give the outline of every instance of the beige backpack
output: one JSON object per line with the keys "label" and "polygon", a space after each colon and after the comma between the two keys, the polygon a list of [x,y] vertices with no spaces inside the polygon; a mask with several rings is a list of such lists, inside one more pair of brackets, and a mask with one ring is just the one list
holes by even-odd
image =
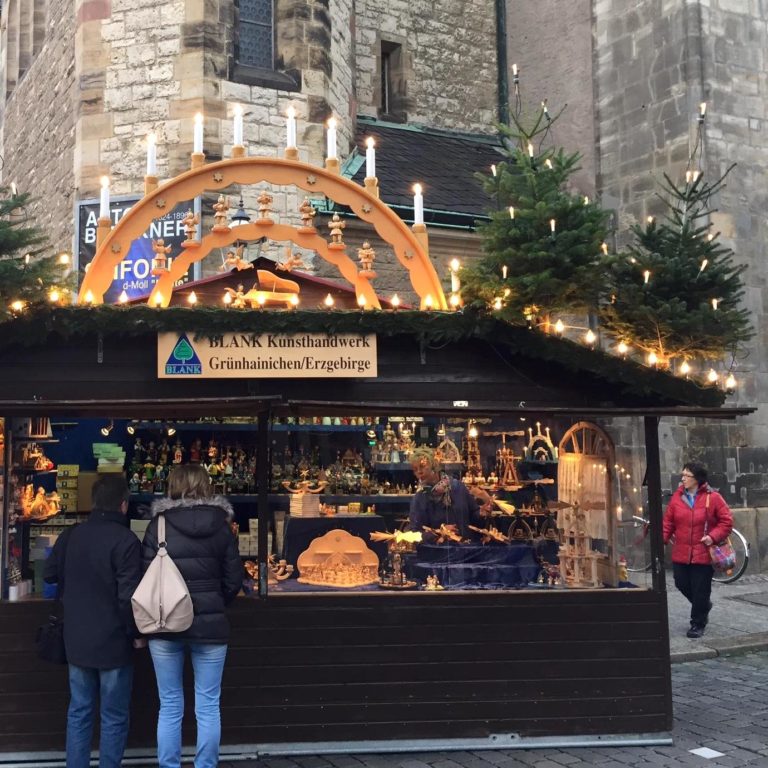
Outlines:
{"label": "beige backpack", "polygon": [[164,515],[160,514],[158,518],[158,550],[132,597],[132,610],[138,630],[143,634],[182,632],[191,626],[194,616],[192,601],[185,581],[167,551],[165,536],[165,522]]}

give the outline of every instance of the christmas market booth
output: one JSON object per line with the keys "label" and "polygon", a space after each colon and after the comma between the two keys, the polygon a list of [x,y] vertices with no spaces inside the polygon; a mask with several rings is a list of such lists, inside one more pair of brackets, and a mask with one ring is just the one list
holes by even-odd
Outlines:
{"label": "christmas market booth", "polygon": [[[223,756],[497,748],[539,745],[669,743],[672,720],[669,640],[661,532],[662,505],[658,427],[664,417],[734,418],[748,410],[723,407],[725,392],[595,348],[595,336],[581,343],[501,320],[491,310],[462,309],[457,280],[446,297],[429,255],[420,189],[414,201],[415,223],[409,228],[380,199],[372,161],[362,187],[340,175],[331,156],[325,170],[302,163],[288,150],[285,159],[249,158],[237,146],[232,159],[206,165],[196,149],[191,170],[163,186],[148,175],[143,199],[115,225],[100,217],[97,253],[81,284],[77,306],[17,303],[0,332],[0,417],[3,421],[2,596],[0,607],[0,745],[3,759],[60,765],[66,736],[67,670],[37,660],[33,636],[50,612],[53,595],[42,581],[42,565],[57,535],[88,514],[91,487],[101,472],[124,472],[131,491],[129,525],[141,538],[152,501],[163,495],[172,466],[190,461],[207,467],[215,491],[228,495],[247,577],[230,613],[232,632],[222,690]],[[311,196],[323,195],[370,225],[403,270],[413,310],[374,291],[377,240],[361,244],[356,262],[345,251],[343,218],[329,216],[329,240],[320,235],[310,197],[299,206],[300,226],[276,222],[270,193],[260,192],[258,218],[235,227],[223,189],[244,184],[294,185]],[[204,235],[194,212],[185,219],[187,238],[176,255],[154,240],[153,286],[143,306],[103,303],[119,262],[156,217],[207,190],[217,192],[212,228]],[[338,270],[348,287],[337,290],[283,266],[248,262],[235,244],[266,239],[315,253]],[[152,760],[158,701],[149,655],[137,653],[129,757]],[[181,282],[192,264],[216,248],[227,249],[225,284]],[[632,519],[639,508],[651,521],[648,538],[637,541]],[[194,745],[193,704],[188,699],[184,724],[185,745]],[[632,568],[638,549],[649,552],[648,570]],[[436,479],[416,483],[426,467]]]}
{"label": "christmas market booth", "polygon": [[[661,493],[657,431],[659,418],[683,414],[719,418],[737,414],[717,407],[717,392],[560,340],[469,316],[434,313],[229,313],[219,310],[96,307],[58,310],[13,321],[3,335],[0,406],[5,422],[3,543],[4,600],[0,605],[4,752],[62,752],[66,717],[66,672],[36,659],[32,637],[51,607],[34,588],[38,560],[55,535],[88,511],[87,489],[99,471],[127,471],[132,484],[131,524],[141,531],[141,506],[162,490],[162,466],[180,458],[207,463],[215,483],[234,500],[242,552],[252,577],[231,611],[233,630],[222,696],[224,745],[235,753],[489,747],[611,740],[657,743],[668,738],[672,717],[666,599],[660,540]],[[228,339],[252,344],[272,338],[307,338],[307,333],[374,344],[371,376],[259,378],[158,377],[175,348],[179,366],[203,364]],[[437,449],[447,471],[496,504],[481,530],[465,538],[447,526],[419,544],[400,533],[415,491],[408,455],[424,443]],[[638,502],[650,514],[654,567],[647,584],[622,566],[613,425],[619,417],[642,435],[632,470],[647,485]],[[150,754],[158,704],[149,657],[139,654],[131,744],[138,754]]]}

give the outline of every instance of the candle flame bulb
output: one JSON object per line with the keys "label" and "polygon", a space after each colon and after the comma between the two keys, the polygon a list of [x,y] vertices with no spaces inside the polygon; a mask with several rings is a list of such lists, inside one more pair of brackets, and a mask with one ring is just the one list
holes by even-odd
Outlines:
{"label": "candle flame bulb", "polygon": [[513,220],[514,220],[515,216],[515,210],[514,206],[509,206],[509,211],[510,219]]}
{"label": "candle flame bulb", "polygon": [[232,297],[229,293],[225,293],[223,297],[223,301],[225,305],[230,305],[232,301]]}
{"label": "candle flame bulb", "polygon": [[563,321],[560,319],[558,319],[555,324],[555,330],[557,334],[563,334],[565,327]]}
{"label": "candle flame bulb", "polygon": [[714,239],[715,235],[711,233],[710,232],[707,236],[707,240],[710,242]]}
{"label": "candle flame bulb", "polygon": [[494,299],[493,305],[493,309],[496,310],[501,310],[502,308],[502,300],[499,296]]}
{"label": "candle flame bulb", "polygon": [[87,290],[84,296],[84,301],[88,304],[93,304],[94,300],[94,296],[91,290]]}
{"label": "candle flame bulb", "polygon": [[512,67],[512,73],[514,77],[517,77],[518,75],[518,66],[517,64],[513,64]]}
{"label": "candle flame bulb", "polygon": [[450,306],[455,309],[459,308],[460,302],[460,298],[458,294],[452,293],[449,300]]}
{"label": "candle flame bulb", "polygon": [[601,245],[601,249],[603,254],[607,256],[609,251],[607,242],[603,242]]}
{"label": "candle flame bulb", "polygon": [[336,128],[337,126],[337,121],[335,117],[330,117],[327,122],[327,127],[330,128]]}
{"label": "candle flame bulb", "polygon": [[650,270],[646,270],[643,272],[644,282],[646,284],[648,284],[651,274]]}
{"label": "candle flame bulb", "polygon": [[159,292],[155,295],[154,299],[154,303],[156,307],[160,307],[161,306],[163,302],[163,298],[162,294]]}
{"label": "candle flame bulb", "polygon": [[680,373],[685,376],[689,374],[691,369],[689,363],[685,360],[684,360],[680,367]]}
{"label": "candle flame bulb", "polygon": [[391,302],[390,302],[393,309],[397,309],[398,308],[400,304],[400,300],[398,295],[394,294],[392,297]]}
{"label": "candle flame bulb", "polygon": [[430,293],[425,297],[424,301],[425,307],[427,310],[431,310],[433,306],[433,299]]}
{"label": "candle flame bulb", "polygon": [[193,306],[197,303],[197,298],[196,294],[193,290],[188,296],[187,299],[188,303]]}
{"label": "candle flame bulb", "polygon": [[531,142],[528,142],[528,146],[527,146],[529,157],[532,159],[534,157],[534,153],[533,146]]}
{"label": "candle flame bulb", "polygon": [[16,312],[20,312],[23,311],[24,307],[24,303],[20,300],[14,300],[16,301],[12,302],[10,306],[12,310]]}
{"label": "candle flame bulb", "polygon": [[478,432],[475,426],[470,427],[470,428],[468,433],[470,438],[477,438],[478,434]]}
{"label": "candle flame bulb", "polygon": [[101,187],[108,187],[110,182],[110,180],[108,176],[101,176],[100,181]]}
{"label": "candle flame bulb", "polygon": [[456,272],[460,269],[460,262],[457,258],[453,258],[450,263],[450,267],[451,271]]}
{"label": "candle flame bulb", "polygon": [[289,300],[292,307],[296,308],[299,304],[299,299],[298,295],[294,294],[293,294]]}
{"label": "candle flame bulb", "polygon": [[589,196],[584,195],[584,206],[589,205],[590,201]]}
{"label": "candle flame bulb", "polygon": [[596,340],[596,336],[592,329],[588,329],[585,335],[585,340],[589,345],[593,345]]}
{"label": "candle flame bulb", "polygon": [[715,298],[714,297],[711,301],[713,309],[714,310],[716,311],[718,309],[719,299]]}
{"label": "candle flame bulb", "polygon": [[622,355],[626,355],[629,349],[629,347],[625,341],[620,341],[617,347],[618,352]]}
{"label": "candle flame bulb", "polygon": [[266,301],[266,297],[263,292],[258,292],[260,293],[257,293],[256,301],[260,308],[261,308],[265,305]]}
{"label": "candle flame bulb", "polygon": [[286,113],[287,117],[291,118],[295,118],[296,114],[296,110],[293,106],[289,106],[287,109]]}
{"label": "candle flame bulb", "polygon": [[553,165],[550,159],[548,157],[545,161],[545,165],[549,170],[553,169]]}
{"label": "candle flame bulb", "polygon": [[491,170],[492,176],[495,177],[497,176],[497,168],[495,164],[491,164],[490,168]]}
{"label": "candle flame bulb", "polygon": [[60,294],[58,290],[54,288],[54,289],[51,290],[49,294],[49,298],[52,303],[56,303],[58,302],[60,298]]}
{"label": "candle flame bulb", "polygon": [[653,366],[657,365],[658,361],[658,357],[654,351],[651,351],[648,355],[648,363]]}
{"label": "candle flame bulb", "polygon": [[129,298],[127,293],[124,289],[120,294],[118,298],[118,302],[121,304],[125,304],[128,302]]}
{"label": "candle flame bulb", "polygon": [[719,377],[717,372],[713,369],[710,369],[709,373],[707,374],[707,378],[708,382],[713,384],[717,382]]}
{"label": "candle flame bulb", "polygon": [[550,220],[550,227],[552,234],[555,234],[556,228],[556,221],[554,218]]}
{"label": "candle flame bulb", "polygon": [[707,103],[705,102],[701,102],[699,106],[699,114],[701,118],[705,117],[707,109]]}
{"label": "candle flame bulb", "polygon": [[367,302],[365,296],[361,293],[357,298],[357,303],[360,308],[363,309],[365,308]]}
{"label": "candle flame bulb", "polygon": [[59,255],[58,262],[60,265],[65,266],[69,265],[71,260],[69,253],[64,252]]}
{"label": "candle flame bulb", "polygon": [[324,305],[328,308],[330,308],[334,306],[334,300],[331,294],[329,293],[328,293],[324,300]]}
{"label": "candle flame bulb", "polygon": [[369,149],[373,149],[375,145],[375,141],[374,138],[369,136],[366,140],[366,147]]}
{"label": "candle flame bulb", "polygon": [[507,265],[503,265],[502,268],[502,277],[505,281],[507,279],[508,269]]}
{"label": "candle flame bulb", "polygon": [[734,390],[737,385],[736,379],[732,373],[727,376],[725,383],[726,390]]}
{"label": "candle flame bulb", "polygon": [[654,218],[654,217],[650,215],[648,216],[647,217],[647,222],[649,225],[653,224],[655,219]]}
{"label": "candle flame bulb", "polygon": [[685,180],[686,180],[686,184],[690,184],[691,183],[692,175],[691,171],[686,171]]}

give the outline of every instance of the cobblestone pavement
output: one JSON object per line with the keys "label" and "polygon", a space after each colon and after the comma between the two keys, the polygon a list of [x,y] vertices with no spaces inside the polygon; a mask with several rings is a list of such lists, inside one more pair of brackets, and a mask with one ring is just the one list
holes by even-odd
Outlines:
{"label": "cobblestone pavement", "polygon": [[[733,657],[721,657],[677,664],[672,666],[675,721],[672,746],[583,748],[415,753],[384,755],[345,755],[321,757],[271,758],[255,761],[222,763],[220,768],[584,768],[589,765],[604,768],[657,768],[677,766],[750,766],[768,768],[768,651]],[[704,747],[721,755],[707,758],[690,752]]]}

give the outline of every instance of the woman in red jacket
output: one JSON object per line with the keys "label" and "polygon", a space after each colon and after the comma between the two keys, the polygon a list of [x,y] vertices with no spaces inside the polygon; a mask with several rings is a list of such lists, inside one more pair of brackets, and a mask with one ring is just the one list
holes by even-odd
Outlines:
{"label": "woman in red jacket", "polygon": [[688,638],[699,638],[704,634],[712,604],[710,600],[713,572],[708,547],[713,543],[723,542],[731,532],[733,524],[731,511],[722,497],[707,484],[707,468],[699,462],[689,462],[684,465],[681,475],[681,485],[674,494],[665,513],[663,521],[663,543],[673,542],[672,555],[674,579],[676,587],[691,603],[691,625],[686,634]]}

